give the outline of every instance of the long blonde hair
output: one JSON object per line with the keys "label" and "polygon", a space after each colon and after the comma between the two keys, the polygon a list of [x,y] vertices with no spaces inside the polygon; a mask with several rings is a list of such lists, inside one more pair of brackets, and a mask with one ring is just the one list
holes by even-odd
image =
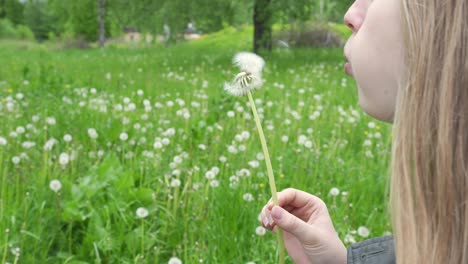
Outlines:
{"label": "long blonde hair", "polygon": [[401,0],[402,21],[405,44],[405,76],[398,93],[394,125],[392,172],[390,192],[390,206],[392,214],[397,258],[397,263],[453,264],[468,263],[468,27],[468,0]]}

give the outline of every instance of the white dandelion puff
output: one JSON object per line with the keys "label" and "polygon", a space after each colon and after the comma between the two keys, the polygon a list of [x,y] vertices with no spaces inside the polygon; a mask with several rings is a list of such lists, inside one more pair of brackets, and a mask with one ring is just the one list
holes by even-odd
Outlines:
{"label": "white dandelion puff", "polygon": [[358,235],[364,238],[368,237],[370,234],[370,232],[368,228],[364,226],[360,226],[362,227],[359,227],[357,231]]}
{"label": "white dandelion puff", "polygon": [[70,156],[66,153],[61,153],[59,157],[59,163],[64,166],[68,164],[70,160]]}
{"label": "white dandelion puff", "polygon": [[256,229],[256,231],[255,231],[258,236],[264,236],[266,233],[266,229],[264,227],[260,226],[259,225]]}
{"label": "white dandelion puff", "polygon": [[241,52],[236,54],[233,60],[233,64],[240,68],[241,72],[237,74],[234,78],[232,82],[224,84],[224,90],[232,95],[237,96],[243,96],[252,90],[260,88],[263,84],[263,80],[261,74],[263,68],[266,62],[259,56],[253,53],[245,52]]}
{"label": "white dandelion puff", "polygon": [[338,196],[340,194],[340,190],[338,188],[334,187],[332,188],[331,188],[330,192],[329,192],[331,196]]}
{"label": "white dandelion puff", "polygon": [[136,216],[139,218],[146,218],[149,214],[148,210],[147,209],[143,207],[139,207],[136,211]]}
{"label": "white dandelion puff", "polygon": [[52,191],[57,192],[62,188],[62,185],[60,181],[56,179],[55,179],[50,182],[49,186]]}
{"label": "white dandelion puff", "polygon": [[182,260],[180,260],[180,259],[176,257],[173,257],[169,259],[168,264],[183,264]]}

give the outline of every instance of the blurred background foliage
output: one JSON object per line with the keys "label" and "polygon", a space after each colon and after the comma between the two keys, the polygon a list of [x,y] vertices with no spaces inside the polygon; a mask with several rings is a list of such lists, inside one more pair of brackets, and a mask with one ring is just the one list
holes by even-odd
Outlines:
{"label": "blurred background foliage", "polygon": [[[17,39],[34,39],[40,42],[50,40],[96,42],[99,38],[100,21],[102,21],[102,34],[106,42],[123,36],[125,30],[131,28],[143,34],[163,35],[165,23],[171,31],[171,42],[179,41],[188,24],[192,23],[198,32],[202,34],[216,32],[230,27],[257,26],[253,22],[254,5],[260,5],[260,10],[268,10],[270,18],[266,26],[270,28],[280,24],[284,32],[289,32],[289,37],[318,27],[322,29],[331,22],[341,23],[343,15],[353,1],[331,0],[290,0],[286,1],[276,0],[194,0],[190,1],[180,0],[78,0],[0,0],[0,38]],[[98,9],[102,5],[102,14]]]}

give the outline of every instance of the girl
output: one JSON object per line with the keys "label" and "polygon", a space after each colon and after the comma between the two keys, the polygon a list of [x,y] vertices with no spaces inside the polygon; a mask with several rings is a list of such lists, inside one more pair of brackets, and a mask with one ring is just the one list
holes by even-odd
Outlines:
{"label": "girl", "polygon": [[345,71],[356,79],[360,106],[372,117],[394,123],[390,200],[394,237],[382,237],[354,244],[347,251],[335,232],[325,204],[316,196],[294,189],[288,189],[279,193],[279,207],[268,203],[262,211],[263,224],[267,228],[282,227],[285,232],[285,243],[289,254],[296,263],[443,263],[455,264],[468,263],[468,7],[468,0],[356,0],[345,16],[345,22],[353,32],[345,47],[346,66]]}

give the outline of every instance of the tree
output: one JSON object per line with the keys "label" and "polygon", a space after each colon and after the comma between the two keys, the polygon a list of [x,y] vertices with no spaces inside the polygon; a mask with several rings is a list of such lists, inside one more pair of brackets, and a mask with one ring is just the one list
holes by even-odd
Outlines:
{"label": "tree", "polygon": [[100,47],[103,47],[105,40],[105,26],[104,22],[105,10],[105,0],[97,0],[98,8],[98,14],[99,32],[99,43]]}
{"label": "tree", "polygon": [[47,2],[40,0],[29,0],[24,7],[24,11],[25,23],[32,31],[34,35],[37,40],[44,40],[48,38],[48,34],[53,31],[53,20],[50,13],[48,11]]}
{"label": "tree", "polygon": [[255,53],[260,53],[264,51],[271,51],[272,47],[272,5],[272,0],[255,0],[253,17],[254,31],[254,43],[253,49]]}

